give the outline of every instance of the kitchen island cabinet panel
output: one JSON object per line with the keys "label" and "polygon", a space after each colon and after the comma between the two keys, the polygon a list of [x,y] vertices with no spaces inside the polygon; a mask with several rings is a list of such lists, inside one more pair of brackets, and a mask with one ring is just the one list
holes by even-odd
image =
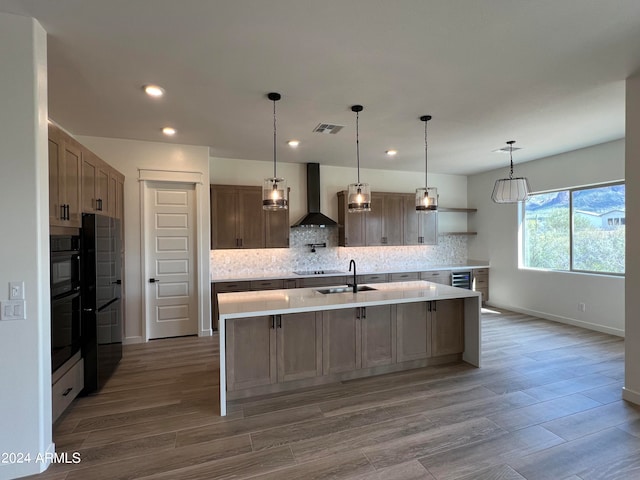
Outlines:
{"label": "kitchen island cabinet panel", "polygon": [[336,373],[347,372],[361,368],[361,322],[356,307],[347,309],[329,310],[322,312],[323,330],[323,374],[328,375]]}
{"label": "kitchen island cabinet panel", "polygon": [[433,357],[461,353],[464,351],[464,304],[462,300],[458,299],[442,300],[430,302],[430,310],[432,334],[432,353]]}
{"label": "kitchen island cabinet panel", "polygon": [[378,306],[360,307],[361,326],[362,334],[362,368],[366,368],[383,365],[389,365],[396,362],[396,325],[392,310],[396,309],[390,305],[382,305]]}
{"label": "kitchen island cabinet panel", "polygon": [[260,316],[235,319],[227,324],[226,337],[226,345],[233,348],[227,348],[226,354],[227,372],[227,390],[232,391],[276,383],[277,379],[276,350],[276,333],[273,315]]}
{"label": "kitchen island cabinet panel", "polygon": [[431,355],[431,320],[428,314],[428,302],[421,302],[417,303],[397,304],[397,361],[402,362],[429,358]]}
{"label": "kitchen island cabinet panel", "polygon": [[283,382],[311,378],[322,375],[322,323],[321,314],[314,312],[280,315],[276,318],[277,352],[277,382]]}

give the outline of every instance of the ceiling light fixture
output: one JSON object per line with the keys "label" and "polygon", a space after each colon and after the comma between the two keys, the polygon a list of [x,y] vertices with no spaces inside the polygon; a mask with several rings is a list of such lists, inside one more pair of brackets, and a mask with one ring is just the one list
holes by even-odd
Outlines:
{"label": "ceiling light fixture", "polygon": [[356,141],[357,163],[357,183],[349,184],[348,189],[348,213],[358,213],[371,211],[371,194],[369,184],[363,183],[360,182],[360,170],[359,147],[359,114],[363,109],[363,105],[352,105],[351,110],[356,113]]}
{"label": "ceiling light fixture", "polygon": [[385,152],[387,155],[392,157],[398,154],[397,150],[391,149]]}
{"label": "ceiling light fixture", "polygon": [[509,147],[510,161],[510,169],[509,178],[500,179],[496,180],[492,194],[492,200],[496,203],[516,203],[526,201],[531,191],[527,178],[523,177],[513,177],[513,160],[512,156],[514,140],[506,142]]}
{"label": "ceiling light fixture", "polygon": [[270,92],[267,96],[273,103],[273,177],[264,179],[263,188],[263,210],[284,210],[288,208],[288,191],[285,179],[278,177],[276,168],[277,164],[276,153],[277,138],[276,121],[276,102],[281,99],[281,94],[274,92]]}
{"label": "ceiling light fixture", "polygon": [[300,142],[299,140],[291,140],[286,143],[290,146],[290,147],[295,148],[299,146]]}
{"label": "ceiling light fixture", "polygon": [[165,127],[162,129],[162,133],[167,136],[172,136],[176,134],[176,132],[175,128],[171,127]]}
{"label": "ceiling light fixture", "polygon": [[432,119],[432,115],[423,115],[419,119],[424,122],[424,134],[425,156],[425,187],[416,189],[416,195],[415,200],[416,212],[421,213],[437,213],[438,197],[437,188],[428,186],[428,153],[427,130],[427,122]]}
{"label": "ceiling light fixture", "polygon": [[162,97],[164,94],[164,89],[156,85],[149,84],[144,86],[143,87],[144,92],[148,95],[152,97],[157,98]]}

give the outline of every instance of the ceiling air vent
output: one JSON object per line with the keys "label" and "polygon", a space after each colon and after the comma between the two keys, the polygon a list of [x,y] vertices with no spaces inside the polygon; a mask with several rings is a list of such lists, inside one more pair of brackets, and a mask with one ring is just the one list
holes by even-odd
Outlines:
{"label": "ceiling air vent", "polygon": [[327,134],[335,134],[339,132],[345,126],[341,125],[338,125],[326,123],[319,123],[313,130],[313,132]]}

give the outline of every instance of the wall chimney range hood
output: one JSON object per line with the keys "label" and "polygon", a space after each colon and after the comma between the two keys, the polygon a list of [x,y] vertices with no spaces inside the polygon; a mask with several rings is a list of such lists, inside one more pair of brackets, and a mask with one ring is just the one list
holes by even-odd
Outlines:
{"label": "wall chimney range hood", "polygon": [[307,163],[307,214],[291,227],[315,227],[320,228],[338,226],[336,222],[320,212],[320,175],[318,163]]}

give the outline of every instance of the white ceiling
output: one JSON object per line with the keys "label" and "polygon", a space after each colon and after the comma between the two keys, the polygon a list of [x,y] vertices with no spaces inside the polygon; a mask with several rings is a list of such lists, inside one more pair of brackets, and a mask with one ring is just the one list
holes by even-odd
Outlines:
{"label": "white ceiling", "polygon": [[[272,161],[272,105],[264,94],[275,90],[284,96],[278,104],[278,157],[281,161],[355,166],[355,117],[349,106],[357,103],[365,106],[360,116],[361,167],[420,171],[424,169],[424,125],[418,117],[429,113],[429,172],[467,174],[507,165],[509,157],[491,152],[513,138],[522,149],[513,155],[516,163],[624,137],[624,79],[640,69],[640,0],[127,0],[0,0],[0,11],[36,17],[48,32],[50,117],[75,134],[206,145],[214,156]],[[155,82],[166,89],[166,97],[155,101],[142,94],[141,85]],[[347,126],[337,135],[311,133],[320,121]],[[168,141],[159,131],[166,124],[179,130],[174,139]],[[284,142],[293,137],[303,142],[295,151]],[[400,152],[393,161],[383,153],[392,147]]]}

